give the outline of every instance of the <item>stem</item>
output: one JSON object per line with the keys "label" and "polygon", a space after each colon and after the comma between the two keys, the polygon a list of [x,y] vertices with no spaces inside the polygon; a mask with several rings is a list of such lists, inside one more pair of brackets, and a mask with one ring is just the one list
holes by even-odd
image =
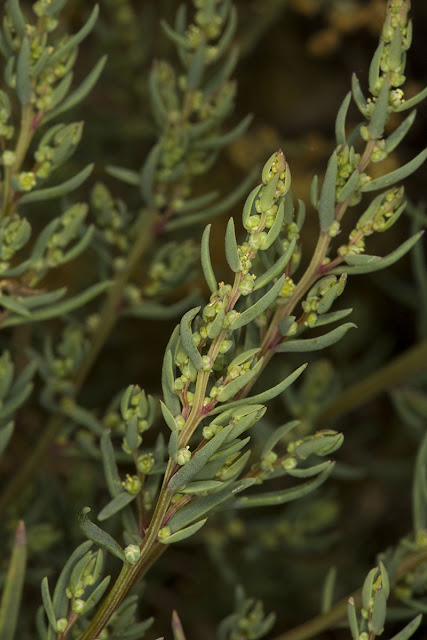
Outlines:
{"label": "stem", "polygon": [[342,393],[332,402],[323,409],[317,418],[321,424],[335,419],[340,416],[363,404],[380,393],[388,390],[411,376],[427,368],[427,339],[415,345],[393,360],[367,377],[351,386]]}
{"label": "stem", "polygon": [[123,565],[122,569],[116,581],[111,590],[88,627],[79,638],[79,640],[95,640],[106,626],[114,613],[136,583],[147,573],[149,569],[162,554],[166,550],[167,546],[157,542],[149,551],[148,553],[141,557],[139,561],[133,565],[127,563]]}
{"label": "stem", "polygon": [[32,125],[33,121],[33,113],[30,103],[22,108],[21,116],[20,131],[15,150],[15,162],[12,167],[6,168],[4,179],[3,204],[2,209],[2,216],[10,215],[11,197],[11,188],[10,181],[12,176],[20,171],[23,162],[34,134],[34,129]]}
{"label": "stem", "polygon": [[[77,397],[93,366],[102,348],[115,325],[119,317],[118,308],[123,289],[138,262],[152,241],[151,228],[157,216],[157,212],[144,212],[139,220],[137,238],[132,249],[125,267],[110,290],[100,318],[100,322],[95,339],[87,358],[83,364],[75,379],[73,398]],[[48,421],[38,440],[36,447],[16,474],[0,497],[0,514],[4,511],[17,497],[24,489],[31,477],[39,467],[49,447],[59,431],[63,422],[63,414],[53,414]]]}
{"label": "stem", "polygon": [[[330,628],[334,625],[342,621],[346,618],[348,601],[350,597],[354,598],[356,607],[360,606],[362,597],[362,589],[358,589],[357,591],[342,599],[328,611],[289,631],[277,636],[273,640],[306,640]],[[411,553],[398,567],[394,579],[394,584],[403,576],[420,565],[423,562],[427,561],[427,550]]]}

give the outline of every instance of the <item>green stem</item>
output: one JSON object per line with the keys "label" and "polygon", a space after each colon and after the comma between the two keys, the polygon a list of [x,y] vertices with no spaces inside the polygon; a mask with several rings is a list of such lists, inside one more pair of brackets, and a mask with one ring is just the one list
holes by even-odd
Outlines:
{"label": "green stem", "polygon": [[11,177],[20,171],[26,155],[34,133],[32,125],[34,115],[30,104],[23,106],[21,116],[20,131],[15,150],[15,161],[13,166],[7,168],[5,172],[3,192],[3,197],[2,216],[10,215],[11,200]]}
{"label": "green stem", "polygon": [[[360,589],[341,600],[328,611],[289,631],[279,635],[273,640],[308,640],[326,630],[346,619],[348,602],[351,596],[354,600],[356,608],[361,605],[362,595],[362,589]],[[394,579],[394,583],[427,560],[427,550],[423,550],[412,554],[403,560],[397,569]]]}
{"label": "green stem", "polygon": [[[152,242],[152,235],[150,231],[157,216],[156,212],[143,212],[139,221],[137,238],[132,249],[125,267],[110,290],[102,312],[96,336],[87,358],[76,376],[73,397],[77,396],[88,376],[102,348],[115,325],[119,317],[118,308],[124,287],[140,259]],[[39,467],[49,447],[59,431],[63,422],[63,414],[53,414],[48,421],[38,440],[36,447],[20,468],[4,491],[0,498],[0,514],[4,511],[23,490]]]}
{"label": "green stem", "polygon": [[419,372],[427,369],[427,339],[415,345],[393,360],[367,377],[351,386],[342,393],[317,416],[318,423],[327,423],[363,404],[380,393],[388,390]]}

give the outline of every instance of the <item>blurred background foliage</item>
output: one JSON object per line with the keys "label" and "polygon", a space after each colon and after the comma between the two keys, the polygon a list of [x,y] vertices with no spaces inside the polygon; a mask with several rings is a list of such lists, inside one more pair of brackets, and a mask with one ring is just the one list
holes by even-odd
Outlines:
{"label": "blurred background foliage", "polygon": [[[211,640],[217,622],[230,613],[235,584],[242,584],[247,594],[263,600],[265,611],[277,611],[276,631],[288,629],[319,612],[322,582],[331,564],[338,568],[337,599],[358,586],[378,554],[412,528],[409,492],[417,444],[427,419],[425,375],[396,388],[392,399],[384,393],[336,420],[316,427],[335,426],[346,434],[335,475],[320,491],[296,504],[241,516],[225,511],[187,545],[174,546],[149,574],[149,584],[144,593],[144,617],[156,616],[155,631],[148,630],[146,637],[169,636],[171,610],[178,609],[188,639]],[[309,202],[309,187],[313,173],[322,173],[334,144],[333,131],[336,110],[349,89],[352,71],[365,81],[384,15],[385,0],[236,0],[239,16],[238,39],[241,57],[237,70],[237,104],[233,125],[250,112],[256,115],[247,133],[225,151],[204,180],[225,195],[256,165],[281,146],[291,167],[294,196]],[[79,168],[91,160],[96,163],[92,184],[101,179],[115,196],[134,206],[135,191],[105,174],[105,165],[116,164],[139,170],[156,136],[150,109],[147,82],[153,60],[174,54],[160,27],[160,18],[172,22],[179,0],[100,0],[101,13],[92,37],[83,43],[77,71],[83,78],[101,54],[108,52],[108,64],[97,86],[81,108],[67,115],[69,120],[85,119],[85,136],[72,161]],[[319,398],[349,386],[426,336],[426,283],[421,260],[412,255],[402,260],[381,278],[353,277],[343,297],[343,309],[352,305],[358,329],[323,356],[310,355],[310,372],[270,412],[280,423],[295,415],[310,422],[319,411]],[[79,451],[64,434],[57,440],[39,484],[27,489],[25,518],[29,537],[29,582],[24,600],[38,606],[43,557],[51,575],[61,568],[70,550],[82,540],[74,514],[84,504],[103,504],[106,493],[100,465],[92,456],[94,444],[89,434],[78,434]],[[149,393],[158,393],[163,352],[174,323],[124,319],[104,350],[84,392],[84,406],[106,406],[111,397],[128,384],[137,383]],[[385,254],[400,243],[422,219],[425,200],[425,168],[407,180],[407,193],[416,207],[387,234],[387,239],[377,235],[369,253]],[[427,56],[427,2],[413,1],[414,39],[408,63],[407,97],[422,90]],[[1,469],[7,475],[20,465],[21,444],[32,440],[42,416],[37,408],[20,413],[20,428]],[[405,162],[421,150],[425,130],[427,106],[422,102],[416,122],[399,150],[399,161]],[[94,6],[92,0],[74,0],[65,7],[63,21],[73,32]],[[226,217],[215,220],[212,241],[218,276],[226,273],[222,254]],[[307,217],[304,258],[306,262],[317,238],[317,216]],[[191,235],[198,244],[201,230],[196,228],[174,233],[174,238],[186,239]],[[399,165],[394,151],[381,171],[389,171]],[[344,629],[322,635],[330,640],[348,637]],[[28,637],[33,620],[21,620],[22,638]],[[91,266],[90,252],[81,262],[81,278]],[[8,517],[8,539],[16,524],[13,508]],[[291,370],[302,361],[296,357],[282,366]],[[281,365],[275,362],[272,377],[282,376]],[[44,224],[52,204],[40,214],[40,226]],[[359,120],[355,108],[349,117],[354,125]],[[204,286],[197,276],[190,286]],[[240,219],[240,208],[230,212]],[[201,193],[209,189],[199,184]]]}

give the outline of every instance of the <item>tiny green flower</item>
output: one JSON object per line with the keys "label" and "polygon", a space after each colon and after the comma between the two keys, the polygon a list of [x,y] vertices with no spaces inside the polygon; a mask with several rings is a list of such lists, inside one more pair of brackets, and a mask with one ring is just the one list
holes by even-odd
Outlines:
{"label": "tiny green flower", "polygon": [[67,618],[61,618],[56,621],[56,627],[58,632],[63,632],[67,628],[68,622]]}
{"label": "tiny green flower", "polygon": [[139,546],[134,544],[132,544],[127,546],[124,550],[124,554],[126,559],[128,563],[132,565],[136,563],[140,557],[141,556],[141,552]]}
{"label": "tiny green flower", "polygon": [[159,540],[163,540],[167,538],[171,535],[171,531],[170,527],[166,526],[159,530],[158,535]]}
{"label": "tiny green flower", "polygon": [[72,604],[72,608],[75,613],[79,614],[83,612],[85,604],[85,601],[81,599],[78,598],[74,600]]}
{"label": "tiny green flower", "polygon": [[181,466],[186,464],[191,458],[191,451],[189,450],[189,446],[182,448],[178,451],[176,462]]}
{"label": "tiny green flower", "polygon": [[17,177],[17,179],[20,190],[25,191],[31,191],[36,184],[36,178],[34,172],[21,172]]}

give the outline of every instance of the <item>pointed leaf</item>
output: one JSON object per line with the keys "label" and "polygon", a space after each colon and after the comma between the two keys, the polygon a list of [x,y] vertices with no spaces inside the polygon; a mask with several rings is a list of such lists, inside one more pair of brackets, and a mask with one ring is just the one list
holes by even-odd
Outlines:
{"label": "pointed leaf", "polygon": [[26,569],[27,548],[26,534],[24,522],[20,521],[15,533],[13,546],[9,564],[3,587],[0,608],[0,638],[3,640],[13,640],[15,636],[22,596]]}
{"label": "pointed leaf", "polygon": [[109,518],[117,513],[123,509],[135,499],[136,495],[131,494],[125,491],[120,492],[98,513],[98,520],[103,521]]}
{"label": "pointed leaf", "polygon": [[335,199],[335,195],[337,175],[337,170],[338,164],[336,151],[334,151],[329,161],[322,186],[318,208],[321,231],[324,233],[328,231],[334,220]]}
{"label": "pointed leaf", "polygon": [[385,80],[382,87],[375,104],[368,128],[371,139],[377,139],[381,138],[384,131],[385,124],[387,120],[388,116],[389,86],[388,82]]}
{"label": "pointed leaf", "polygon": [[345,126],[347,114],[352,95],[350,90],[345,97],[339,109],[336,120],[335,125],[335,129],[336,145],[345,145],[346,141],[346,135]]}
{"label": "pointed leaf", "polygon": [[75,190],[85,182],[92,172],[94,165],[90,163],[88,166],[68,180],[58,185],[51,187],[36,190],[28,193],[20,197],[19,202],[21,204],[25,204],[58,198],[63,196]]}
{"label": "pointed leaf", "polygon": [[163,544],[171,544],[186,539],[194,534],[206,523],[207,519],[204,519],[191,525],[172,534],[166,538],[159,538],[158,540]]}
{"label": "pointed leaf", "polygon": [[230,218],[227,226],[225,238],[225,250],[227,262],[231,269],[235,273],[239,272],[242,268],[238,252],[238,248],[236,239],[234,222],[233,218]]}
{"label": "pointed leaf", "polygon": [[385,175],[365,183],[360,190],[363,192],[368,192],[389,187],[399,181],[404,179],[413,173],[423,164],[427,157],[427,149],[425,149],[410,161],[401,167]]}
{"label": "pointed leaf", "polygon": [[211,225],[209,224],[205,229],[202,236],[201,245],[201,262],[204,276],[207,283],[212,293],[216,291],[218,287],[216,278],[213,270],[211,261],[210,256],[209,245],[209,241]]}
{"label": "pointed leaf", "polygon": [[90,511],[90,507],[84,507],[79,513],[79,524],[85,536],[90,540],[124,562],[125,560],[124,552],[118,543],[106,532],[89,520],[87,515]]}
{"label": "pointed leaf", "polygon": [[232,331],[240,328],[251,322],[265,311],[276,299],[286,279],[285,273],[268,291],[268,292],[251,306],[240,314],[233,322],[230,327]]}
{"label": "pointed leaf", "polygon": [[411,249],[424,233],[424,231],[421,231],[410,238],[394,251],[380,261],[374,261],[367,265],[363,265],[344,267],[338,267],[330,271],[330,273],[335,274],[347,273],[348,274],[358,274],[369,273],[383,269],[393,264],[406,254]]}
{"label": "pointed leaf", "polygon": [[420,614],[409,623],[399,632],[390,640],[409,640],[413,635],[420,625],[422,620],[422,615]]}
{"label": "pointed leaf", "polygon": [[269,506],[280,505],[304,497],[313,491],[326,481],[333,469],[335,463],[329,463],[329,466],[313,480],[310,480],[293,488],[266,493],[262,493],[251,496],[243,496],[236,501],[236,508],[249,508],[263,506]]}
{"label": "pointed leaf", "polygon": [[307,363],[305,363],[288,376],[282,381],[273,387],[252,397],[246,398],[232,402],[224,406],[215,408],[208,414],[209,416],[214,415],[223,411],[246,405],[258,403],[263,403],[268,401],[279,395],[281,393],[286,389],[300,376],[307,366]]}
{"label": "pointed leaf", "polygon": [[230,431],[233,429],[234,425],[231,425],[223,429],[218,433],[193,455],[191,459],[184,465],[173,475],[168,484],[168,488],[172,491],[177,491],[179,487],[184,486],[194,478],[214,454],[222,445]]}
{"label": "pointed leaf", "polygon": [[195,344],[193,339],[193,335],[191,325],[192,321],[200,310],[200,306],[188,311],[182,318],[180,324],[180,334],[182,345],[194,366],[195,366],[197,370],[202,370],[202,357]]}
{"label": "pointed leaf", "polygon": [[276,348],[276,352],[299,352],[316,351],[331,346],[340,340],[347,332],[350,328],[356,328],[355,323],[347,323],[317,338],[292,340],[283,343]]}

